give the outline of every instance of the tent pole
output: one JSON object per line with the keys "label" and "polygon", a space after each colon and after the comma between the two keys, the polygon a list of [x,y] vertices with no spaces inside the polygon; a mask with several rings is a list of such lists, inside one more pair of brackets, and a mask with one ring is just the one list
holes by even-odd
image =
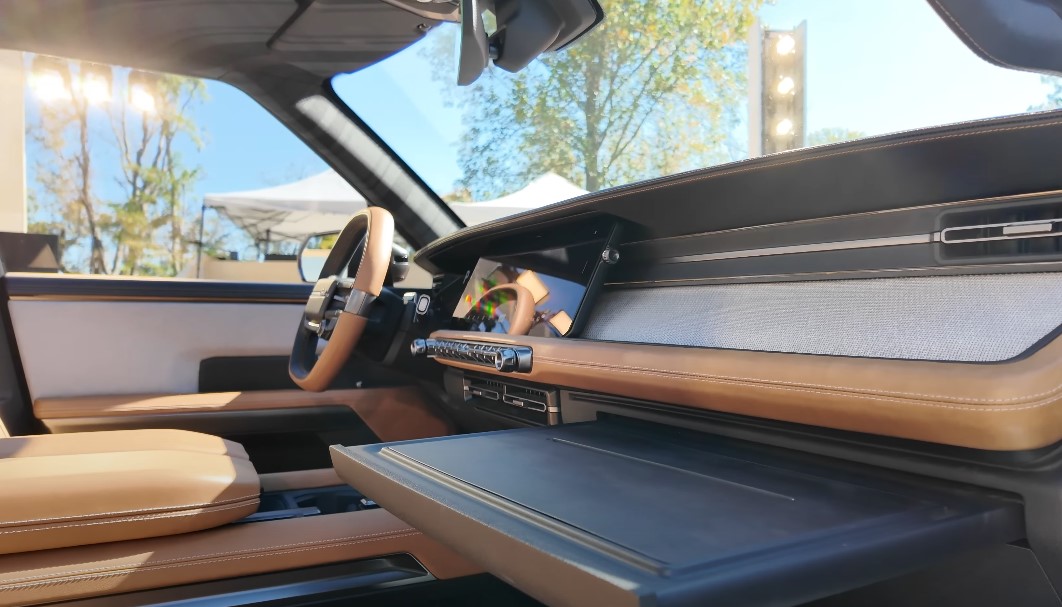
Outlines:
{"label": "tent pole", "polygon": [[197,244],[196,279],[200,278],[203,247],[204,229],[206,205],[204,200],[201,206],[201,211],[199,220]]}
{"label": "tent pole", "polygon": [[267,229],[265,234],[266,236],[265,241],[265,245],[263,259],[264,261],[268,257],[270,249],[271,239],[271,229]]}

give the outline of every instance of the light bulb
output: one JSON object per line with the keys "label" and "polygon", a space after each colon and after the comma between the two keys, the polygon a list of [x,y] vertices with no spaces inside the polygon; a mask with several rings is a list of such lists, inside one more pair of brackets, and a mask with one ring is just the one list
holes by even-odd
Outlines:
{"label": "light bulb", "polygon": [[89,73],[84,76],[81,81],[81,93],[89,103],[98,104],[102,104],[111,101],[111,91],[110,82],[106,79],[99,75]]}
{"label": "light bulb", "polygon": [[789,135],[793,132],[794,126],[793,122],[789,118],[784,118],[776,124],[775,131],[776,135],[781,136]]}
{"label": "light bulb", "polygon": [[792,78],[787,76],[782,78],[779,82],[777,86],[777,92],[783,95],[789,94],[793,92],[795,88],[795,83]]}
{"label": "light bulb", "polygon": [[143,113],[152,114],[156,111],[156,102],[155,98],[145,86],[141,84],[133,84],[130,89],[129,96],[130,104],[137,110]]}
{"label": "light bulb", "polygon": [[48,70],[32,74],[30,80],[30,84],[32,89],[40,100],[46,103],[51,103],[69,100],[71,95],[62,75],[57,71]]}
{"label": "light bulb", "polygon": [[796,47],[796,42],[792,35],[788,34],[785,34],[778,37],[775,47],[775,49],[778,55],[788,55],[794,52]]}

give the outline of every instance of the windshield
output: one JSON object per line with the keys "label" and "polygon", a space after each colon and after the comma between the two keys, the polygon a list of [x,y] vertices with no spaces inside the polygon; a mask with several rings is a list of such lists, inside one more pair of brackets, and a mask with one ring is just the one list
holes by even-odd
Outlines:
{"label": "windshield", "polygon": [[1059,107],[1062,103],[1060,80],[996,67],[978,58],[958,40],[924,0],[859,1],[845,0],[719,0],[675,3],[604,0],[605,22],[566,50],[542,57],[517,75],[492,67],[471,87],[456,86],[456,25],[435,26],[422,41],[373,66],[333,78],[335,92],[468,224],[476,224],[598,190],[765,154],[923,127]]}

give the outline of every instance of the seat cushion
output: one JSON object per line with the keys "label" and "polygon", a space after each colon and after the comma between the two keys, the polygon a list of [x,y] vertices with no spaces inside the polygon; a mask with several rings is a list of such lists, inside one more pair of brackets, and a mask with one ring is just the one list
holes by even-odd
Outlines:
{"label": "seat cushion", "polygon": [[152,429],[148,430],[124,430],[12,437],[0,440],[0,459],[15,457],[32,457],[62,455],[81,455],[95,453],[114,453],[126,451],[166,450],[231,456],[240,459],[249,459],[243,447],[238,443],[210,435],[182,430]]}
{"label": "seat cushion", "polygon": [[162,536],[206,529],[232,522],[256,511],[259,499],[259,483],[256,471],[240,445],[207,435],[177,430],[138,430],[77,434],[0,438],[0,532],[0,554]]}

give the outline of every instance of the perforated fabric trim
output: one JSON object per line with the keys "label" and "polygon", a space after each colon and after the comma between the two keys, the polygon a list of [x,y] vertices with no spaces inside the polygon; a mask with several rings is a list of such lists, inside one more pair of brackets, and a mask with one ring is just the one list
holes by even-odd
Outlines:
{"label": "perforated fabric trim", "polygon": [[1062,324],[1062,273],[1009,274],[869,279],[804,282],[688,286],[614,290],[601,294],[581,337],[586,339],[743,350],[900,359],[976,362],[1002,361],[1020,355]]}

